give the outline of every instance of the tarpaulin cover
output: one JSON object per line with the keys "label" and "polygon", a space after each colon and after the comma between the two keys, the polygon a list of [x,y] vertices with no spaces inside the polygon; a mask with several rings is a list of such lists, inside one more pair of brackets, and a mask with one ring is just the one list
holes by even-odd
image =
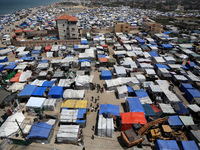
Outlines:
{"label": "tarpaulin cover", "polygon": [[101,58],[103,58],[107,57],[104,55],[98,55],[99,58],[103,57]]}
{"label": "tarpaulin cover", "polygon": [[99,115],[101,115],[103,113],[107,114],[108,112],[113,115],[118,116],[119,116],[119,112],[120,114],[119,109],[119,105],[105,104],[106,105],[101,104],[100,106]]}
{"label": "tarpaulin cover", "polygon": [[147,121],[146,120],[143,112],[129,112],[125,113],[120,113],[121,118],[122,120],[122,124],[137,124],[138,123],[143,124],[147,124]]}
{"label": "tarpaulin cover", "polygon": [[196,141],[181,141],[181,144],[183,148],[183,150],[199,150],[195,142]]}
{"label": "tarpaulin cover", "polygon": [[79,63],[84,62],[86,61],[91,63],[91,61],[87,59],[81,59],[80,58]]}
{"label": "tarpaulin cover", "polygon": [[160,68],[171,69],[167,66],[162,64],[155,64],[155,66],[157,69]]}
{"label": "tarpaulin cover", "polygon": [[77,119],[81,119],[85,117],[83,116],[87,113],[87,109],[85,108],[79,108],[78,110]]}
{"label": "tarpaulin cover", "polygon": [[88,44],[87,40],[81,40],[81,44],[83,45],[87,45]]}
{"label": "tarpaulin cover", "polygon": [[133,88],[128,86],[127,85],[128,93],[130,93],[134,92]]}
{"label": "tarpaulin cover", "polygon": [[135,93],[138,98],[149,97],[149,96],[144,89],[139,89],[141,90],[136,90]]}
{"label": "tarpaulin cover", "polygon": [[4,70],[8,69],[12,69],[12,70],[17,66],[14,64],[10,64],[12,65],[7,65],[4,69]]}
{"label": "tarpaulin cover", "polygon": [[107,58],[101,57],[99,57],[99,61],[102,62],[107,62]]}
{"label": "tarpaulin cover", "polygon": [[19,82],[20,74],[21,76],[22,72],[19,72],[16,74],[15,75],[10,81],[11,82]]}
{"label": "tarpaulin cover", "polygon": [[29,61],[33,61],[34,59],[34,57],[21,57],[20,60]]}
{"label": "tarpaulin cover", "polygon": [[52,97],[53,98],[62,98],[63,96],[63,87],[55,86],[51,88],[48,94],[48,96]]}
{"label": "tarpaulin cover", "polygon": [[184,65],[181,65],[182,68],[186,70],[190,69]]}
{"label": "tarpaulin cover", "polygon": [[42,86],[47,87],[52,87],[55,81],[44,81],[42,85]]}
{"label": "tarpaulin cover", "polygon": [[141,103],[139,99],[140,98],[134,97],[130,97],[126,98],[126,99],[129,105],[130,112],[141,112],[145,113],[144,108],[143,108]]}
{"label": "tarpaulin cover", "polygon": [[43,96],[44,93],[46,89],[46,87],[36,87],[32,94],[32,96]]}
{"label": "tarpaulin cover", "polygon": [[101,79],[103,80],[107,80],[112,79],[112,75],[110,71],[108,70],[106,71],[101,71]]}
{"label": "tarpaulin cover", "polygon": [[145,115],[148,116],[157,116],[157,115],[153,109],[150,104],[144,104],[142,105],[146,113]]}
{"label": "tarpaulin cover", "polygon": [[47,59],[42,59],[42,61],[41,59],[39,63],[48,63],[50,61]]}
{"label": "tarpaulin cover", "polygon": [[78,49],[78,45],[74,45],[74,49]]}
{"label": "tarpaulin cover", "polygon": [[200,98],[200,92],[196,89],[186,89],[185,94],[185,96],[188,102],[190,102],[194,99],[192,98]]}
{"label": "tarpaulin cover", "polygon": [[180,150],[178,146],[176,141],[174,140],[157,140],[156,145],[156,150]]}
{"label": "tarpaulin cover", "polygon": [[8,62],[8,58],[5,56],[1,57],[0,58],[0,63],[4,62]]}
{"label": "tarpaulin cover", "polygon": [[168,123],[170,126],[179,126],[183,125],[183,124],[179,118],[179,116],[177,115],[173,116],[169,116]]}
{"label": "tarpaulin cover", "polygon": [[152,57],[159,57],[158,53],[155,51],[152,51],[148,52]]}
{"label": "tarpaulin cover", "polygon": [[155,105],[151,105],[151,106],[157,115],[160,116],[162,115],[162,111],[156,106]]}
{"label": "tarpaulin cover", "polygon": [[195,66],[197,65],[193,62],[189,61],[188,61],[185,66],[190,69],[191,69]]}
{"label": "tarpaulin cover", "polygon": [[162,44],[162,48],[165,49],[172,49],[174,47],[170,44]]}
{"label": "tarpaulin cover", "polygon": [[186,89],[194,89],[194,87],[190,84],[182,83],[180,87],[180,91],[185,93],[186,91]]}
{"label": "tarpaulin cover", "polygon": [[23,90],[19,93],[18,97],[30,97],[36,88],[38,86],[28,84],[28,85],[25,86]]}
{"label": "tarpaulin cover", "polygon": [[40,50],[34,50],[30,53],[33,54],[39,54],[40,52]]}
{"label": "tarpaulin cover", "polygon": [[189,113],[189,112],[185,106],[180,102],[173,104],[172,105],[174,109],[177,113],[178,114],[184,114]]}
{"label": "tarpaulin cover", "polygon": [[50,125],[44,122],[40,122],[42,123],[38,123],[33,125],[31,130],[30,133],[26,139],[36,138],[47,139],[49,136],[52,129],[53,125]]}
{"label": "tarpaulin cover", "polygon": [[87,108],[87,100],[68,100],[64,102],[63,102],[61,106],[61,108]]}
{"label": "tarpaulin cover", "polygon": [[4,69],[4,65],[0,65],[0,71],[1,73]]}

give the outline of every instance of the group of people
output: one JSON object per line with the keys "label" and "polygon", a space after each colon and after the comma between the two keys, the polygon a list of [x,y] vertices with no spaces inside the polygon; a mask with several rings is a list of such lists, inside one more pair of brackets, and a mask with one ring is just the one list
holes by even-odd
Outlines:
{"label": "group of people", "polygon": [[[96,112],[97,111],[99,107],[99,103],[96,102],[99,101],[99,95],[98,97],[94,99],[93,95],[91,98],[92,103],[91,101],[90,106],[91,108],[92,106],[91,111],[91,112],[95,111]],[[95,107],[93,106],[92,102],[97,103]]]}

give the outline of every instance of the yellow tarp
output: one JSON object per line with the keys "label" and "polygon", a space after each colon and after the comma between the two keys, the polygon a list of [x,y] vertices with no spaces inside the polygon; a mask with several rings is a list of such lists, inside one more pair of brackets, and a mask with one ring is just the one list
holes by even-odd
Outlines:
{"label": "yellow tarp", "polygon": [[87,100],[68,100],[64,102],[63,102],[61,106],[61,108],[87,108]]}

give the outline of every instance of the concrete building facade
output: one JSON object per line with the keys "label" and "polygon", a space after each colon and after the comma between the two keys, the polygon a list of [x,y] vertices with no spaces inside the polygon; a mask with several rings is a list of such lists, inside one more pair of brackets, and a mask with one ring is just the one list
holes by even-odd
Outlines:
{"label": "concrete building facade", "polygon": [[60,40],[74,39],[78,39],[79,35],[78,34],[78,27],[77,23],[78,19],[75,17],[67,15],[63,15],[59,17],[56,20],[57,24],[58,34]]}
{"label": "concrete building facade", "polygon": [[115,32],[118,32],[129,33],[130,29],[130,24],[128,23],[115,23]]}
{"label": "concrete building facade", "polygon": [[161,24],[160,23],[152,22],[144,22],[143,25],[143,30],[144,28],[145,32],[149,32],[160,33],[161,31]]}

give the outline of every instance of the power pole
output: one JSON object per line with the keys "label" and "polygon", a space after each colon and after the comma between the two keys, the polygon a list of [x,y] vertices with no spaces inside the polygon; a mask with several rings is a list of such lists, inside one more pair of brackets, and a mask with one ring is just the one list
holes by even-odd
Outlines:
{"label": "power pole", "polygon": [[25,137],[19,124],[16,118],[15,120],[22,134],[22,136],[25,140]]}

